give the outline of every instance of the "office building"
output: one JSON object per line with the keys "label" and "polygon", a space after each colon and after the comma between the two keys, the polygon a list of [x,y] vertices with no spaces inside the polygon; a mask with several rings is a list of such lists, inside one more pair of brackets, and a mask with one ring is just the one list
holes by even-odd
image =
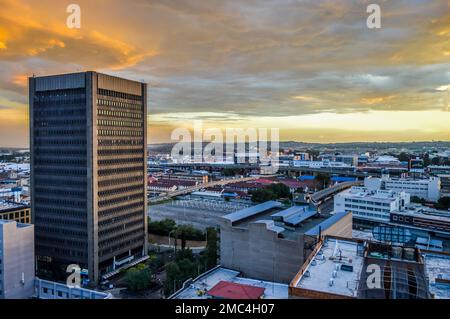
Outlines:
{"label": "office building", "polygon": [[19,223],[23,223],[27,224],[31,223],[31,209],[29,205],[7,201],[0,200],[0,220],[13,220]]}
{"label": "office building", "polygon": [[398,192],[404,192],[408,193],[412,196],[415,196],[426,200],[435,202],[439,200],[440,196],[441,186],[441,182],[439,177],[431,177],[427,179],[396,178],[389,177],[389,175],[384,175],[380,178],[370,177],[365,178],[364,186],[372,190],[378,190],[376,189],[387,190],[392,190]]}
{"label": "office building", "polygon": [[90,283],[95,285],[102,276],[146,255],[147,248],[146,195],[146,138],[147,88],[145,84],[94,72],[79,73],[29,78],[31,177],[31,188],[33,219],[36,233],[36,250],[39,274],[58,279],[66,276],[65,267],[69,264],[76,264],[87,270]]}
{"label": "office building", "polygon": [[410,194],[403,192],[395,192],[391,190],[372,190],[366,187],[353,187],[335,195],[334,200],[334,212],[353,212],[353,218],[363,222],[372,223],[388,223],[390,220],[390,216],[391,212],[400,210],[410,203]]}
{"label": "office building", "polygon": [[18,223],[12,220],[0,220],[0,299],[21,299],[30,297],[34,291],[35,267],[34,232],[34,225]]}

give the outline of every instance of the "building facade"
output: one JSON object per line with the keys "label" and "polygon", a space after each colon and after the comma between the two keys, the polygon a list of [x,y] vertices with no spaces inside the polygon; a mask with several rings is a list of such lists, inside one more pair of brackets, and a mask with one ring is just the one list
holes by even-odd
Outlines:
{"label": "building facade", "polygon": [[403,192],[397,192],[385,190],[371,190],[366,187],[352,187],[352,188],[344,191],[338,194],[334,197],[334,212],[353,212],[353,218],[356,219],[378,223],[389,223],[391,212],[397,211],[404,208],[408,204],[410,203],[410,194]]}
{"label": "building facade", "polygon": [[0,220],[13,220],[19,223],[31,224],[31,210],[30,206],[18,203],[6,201],[0,201]]}
{"label": "building facade", "polygon": [[88,271],[90,282],[94,284],[105,274],[128,262],[146,255],[147,248],[146,179],[146,140],[147,88],[145,84],[94,72],[79,73],[29,78],[31,177],[31,188],[33,219],[36,229],[36,253],[38,260],[38,271],[42,269],[54,277],[56,272],[64,273],[66,265],[77,264]]}
{"label": "building facade", "polygon": [[33,295],[34,289],[35,271],[34,226],[29,224],[23,224],[10,220],[0,220],[0,299],[21,299],[28,298]]}
{"label": "building facade", "polygon": [[436,202],[440,199],[441,183],[439,177],[431,177],[428,179],[395,178],[393,178],[388,176],[384,176],[380,178],[369,177],[365,178],[364,185],[369,188],[373,190],[381,189],[384,190],[392,190],[398,192],[404,191],[412,196],[416,196],[427,200]]}

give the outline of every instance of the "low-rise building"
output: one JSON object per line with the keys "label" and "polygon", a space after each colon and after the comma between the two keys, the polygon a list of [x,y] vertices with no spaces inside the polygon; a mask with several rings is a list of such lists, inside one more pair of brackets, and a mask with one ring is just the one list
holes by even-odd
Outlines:
{"label": "low-rise building", "polygon": [[424,260],[418,248],[387,245],[353,239],[346,239],[327,236],[317,245],[315,250],[301,267],[299,271],[290,284],[289,292],[290,298],[323,299],[427,299],[431,298],[426,273]]}
{"label": "low-rise building", "polygon": [[429,201],[438,201],[440,197],[441,183],[439,177],[431,177],[427,179],[396,178],[389,177],[388,175],[384,175],[380,178],[370,177],[365,178],[364,182],[364,186],[372,190],[392,190],[398,192],[404,191],[412,196],[414,196],[425,199]]}
{"label": "low-rise building", "polygon": [[[317,240],[315,232],[307,236],[307,232],[331,217],[324,216],[308,206],[294,206],[286,209],[278,202],[270,201],[230,214],[221,217],[220,226],[220,257],[222,266],[231,269],[241,272],[246,277],[283,283],[289,283],[292,277],[296,273],[298,265],[302,263],[313,249]],[[336,217],[329,225],[322,224],[321,232],[338,233],[339,235],[351,237],[352,221],[350,212],[344,212]]]}
{"label": "low-rise building", "polygon": [[31,209],[29,205],[7,201],[0,201],[0,220],[13,220],[19,223],[30,224],[31,222]]}
{"label": "low-rise building", "polygon": [[403,192],[397,192],[390,190],[372,190],[366,187],[359,187],[355,186],[337,194],[334,198],[334,212],[353,212],[353,219],[374,223],[388,223],[390,220],[390,216],[391,212],[400,210],[410,203],[410,194]]}

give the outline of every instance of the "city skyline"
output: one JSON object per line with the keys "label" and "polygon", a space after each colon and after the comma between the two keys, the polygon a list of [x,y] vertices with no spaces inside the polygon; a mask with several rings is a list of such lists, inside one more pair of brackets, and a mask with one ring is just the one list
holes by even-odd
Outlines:
{"label": "city skyline", "polygon": [[0,66],[3,71],[0,76],[0,147],[28,147],[28,123],[27,78],[35,74],[39,76],[93,70],[148,83],[148,129],[149,143],[170,142],[170,132],[177,127],[190,127],[194,119],[204,120],[204,127],[280,127],[280,140],[313,142],[401,141],[450,140],[450,111],[450,9],[448,1],[378,1],[382,11],[382,28],[371,30],[366,25],[368,1],[264,1],[264,7],[256,1],[184,1],[180,3],[173,1],[111,1],[107,7],[101,2],[77,1],[81,8],[82,25],[80,30],[66,28],[66,3],[48,0],[38,2],[0,0]]}

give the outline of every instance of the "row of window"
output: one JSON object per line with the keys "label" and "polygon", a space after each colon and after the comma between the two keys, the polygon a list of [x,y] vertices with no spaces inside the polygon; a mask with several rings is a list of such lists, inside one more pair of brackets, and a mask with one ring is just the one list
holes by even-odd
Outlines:
{"label": "row of window", "polygon": [[127,203],[124,205],[112,208],[107,208],[99,209],[99,220],[109,218],[124,212],[135,209],[144,209],[143,201],[138,201],[140,202],[131,203]]}
{"label": "row of window", "polygon": [[[36,203],[43,203],[51,205],[55,205],[67,207],[83,208],[86,207],[86,202],[84,198],[80,198],[76,200],[72,199],[53,198],[40,195],[41,196],[35,196],[34,200],[35,200]],[[52,194],[47,194],[50,195]]]}
{"label": "row of window", "polygon": [[46,196],[46,195],[59,196],[66,197],[79,198],[81,199],[86,197],[86,190],[67,190],[58,188],[58,189],[53,188],[39,187],[40,188],[35,188],[34,192],[35,196],[39,195]]}
{"label": "row of window", "polygon": [[98,121],[97,119],[97,124],[101,126],[106,126],[125,127],[134,127],[141,128],[142,126],[142,122],[125,121],[119,120],[109,120],[99,119]]}
{"label": "row of window", "polygon": [[107,109],[98,109],[97,112],[98,115],[113,117],[132,118],[136,119],[140,119],[142,118],[142,114],[141,113],[137,113],[122,111],[115,111]]}
{"label": "row of window", "polygon": [[110,189],[109,190],[99,191],[98,194],[99,197],[103,197],[115,195],[125,193],[134,191],[139,190],[143,190],[144,188],[144,186],[141,179],[141,183],[137,185],[129,185],[126,187],[122,187]]}
{"label": "row of window", "polygon": [[35,166],[36,165],[44,165],[71,166],[85,166],[87,161],[85,160],[87,159],[72,159],[74,158],[66,159],[68,158],[63,159],[59,158],[59,159],[54,158],[36,157],[34,161]]}
{"label": "row of window", "polygon": [[65,208],[56,208],[53,206],[47,205],[44,203],[36,203],[34,207],[37,212],[41,212],[45,214],[46,215],[51,215],[60,216],[62,215],[68,218],[86,219],[86,214],[87,214],[85,209],[83,208],[73,208],[69,209]]}
{"label": "row of window", "polygon": [[139,158],[133,157],[129,158],[124,158],[106,159],[98,160],[98,165],[117,165],[131,163],[141,163],[145,160],[142,159],[144,158],[138,157]]}
{"label": "row of window", "polygon": [[70,116],[71,117],[79,116],[80,117],[85,118],[85,115],[86,111],[84,107],[74,107],[68,108],[62,107],[64,108],[58,108],[42,110],[36,110],[34,113],[34,118],[37,119],[40,117],[42,117],[46,119],[53,118],[51,117],[57,118]]}
{"label": "row of window", "polygon": [[[121,232],[121,231],[134,229],[138,230],[138,229],[143,227],[143,221],[141,218],[141,220],[129,222],[129,223],[122,224],[103,230],[99,231],[99,237],[105,238],[105,239],[109,237],[116,237],[115,235]],[[109,235],[113,234],[112,235],[114,236],[107,236]]]}
{"label": "row of window", "polygon": [[145,212],[141,209],[138,210],[134,210],[131,212],[127,212],[121,215],[116,216],[112,218],[102,220],[98,222],[99,229],[105,228],[109,225],[116,224],[132,219],[134,217],[141,218],[142,223]]}
{"label": "row of window", "polygon": [[120,155],[122,155],[141,154],[143,154],[144,150],[142,148],[136,149],[131,149],[127,148],[125,149],[101,149],[97,151],[98,156]]}
{"label": "row of window", "polygon": [[362,209],[363,210],[375,211],[388,213],[391,211],[388,209],[384,209],[371,207],[367,206],[351,205],[346,205],[346,208]]}
{"label": "row of window", "polygon": [[127,93],[110,90],[99,88],[97,92],[100,95],[106,96],[123,99],[135,101],[140,101],[142,100],[142,96]]}
{"label": "row of window", "polygon": [[38,185],[43,185],[59,187],[71,187],[73,188],[86,187],[87,184],[85,176],[80,176],[77,178],[71,177],[73,178],[68,178],[65,176],[55,176],[55,178],[47,178],[35,177],[35,184]]}
{"label": "row of window", "polygon": [[379,206],[390,207],[390,204],[388,203],[383,203],[371,201],[366,201],[362,200],[352,199],[347,198],[346,197],[345,202],[349,202],[363,204],[367,204]]}
{"label": "row of window", "polygon": [[99,207],[106,207],[125,202],[130,202],[136,200],[143,200],[144,197],[143,192],[140,192],[136,194],[121,196],[123,197],[114,198],[106,200],[102,200],[98,202]]}
{"label": "row of window", "polygon": [[85,176],[87,172],[86,173],[86,169],[56,169],[54,168],[50,169],[38,168],[36,166],[34,172],[35,176],[43,175],[58,176],[79,176],[81,175]]}
{"label": "row of window", "polygon": [[143,145],[144,141],[142,139],[134,140],[111,139],[101,139],[99,140],[98,141],[98,145],[101,146],[128,146],[139,145]]}
{"label": "row of window", "polygon": [[139,137],[143,136],[143,132],[141,131],[132,131],[112,130],[97,130],[98,137],[99,136],[122,136]]}
{"label": "row of window", "polygon": [[42,139],[40,138],[36,139],[35,137],[34,141],[34,145],[37,146],[56,145],[60,146],[61,145],[71,145],[69,146],[78,145],[86,145],[87,143],[86,139],[73,139],[69,138],[65,140],[60,138],[58,139]]}
{"label": "row of window", "polygon": [[112,186],[116,185],[129,184],[136,182],[142,182],[143,180],[143,174],[139,174],[140,176],[127,177],[121,178],[117,178],[99,181],[98,184],[99,188]]}
{"label": "row of window", "polygon": [[[103,254],[111,253],[119,250],[123,248],[129,247],[136,243],[143,243],[144,239],[144,230],[142,225],[142,232],[138,232],[135,230],[116,236],[110,239],[100,240],[99,243],[99,247],[102,251]],[[115,245],[110,245],[115,243]]]}
{"label": "row of window", "polygon": [[144,170],[143,165],[138,165],[140,166],[135,166],[125,167],[113,169],[102,169],[98,171],[98,175],[101,176],[114,175],[118,174],[122,174],[129,173],[137,171],[142,171]]}
{"label": "row of window", "polygon": [[40,130],[38,129],[34,131],[34,136],[35,138],[46,137],[58,136],[59,137],[64,136],[68,136],[75,137],[73,136],[81,137],[79,136],[83,137],[86,136],[86,130],[84,129],[66,129],[54,130],[50,129]]}
{"label": "row of window", "polygon": [[61,127],[72,126],[85,126],[86,124],[86,120],[81,118],[82,119],[57,119],[53,120],[43,119],[35,119],[34,124],[34,129],[42,127],[58,127],[63,126]]}

